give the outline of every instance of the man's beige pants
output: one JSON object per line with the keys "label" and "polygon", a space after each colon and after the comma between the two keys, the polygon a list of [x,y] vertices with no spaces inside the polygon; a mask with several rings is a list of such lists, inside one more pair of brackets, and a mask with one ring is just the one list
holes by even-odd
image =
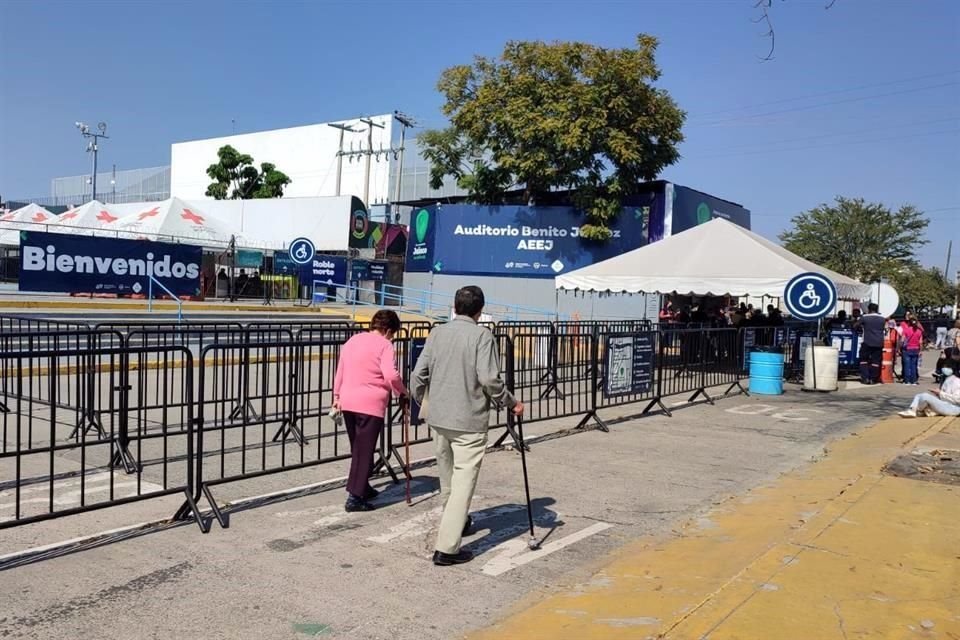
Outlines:
{"label": "man's beige pants", "polygon": [[437,461],[441,487],[441,497],[445,502],[435,549],[443,553],[457,554],[460,549],[463,529],[466,522],[488,440],[487,432],[480,433],[464,432],[432,427],[437,450]]}

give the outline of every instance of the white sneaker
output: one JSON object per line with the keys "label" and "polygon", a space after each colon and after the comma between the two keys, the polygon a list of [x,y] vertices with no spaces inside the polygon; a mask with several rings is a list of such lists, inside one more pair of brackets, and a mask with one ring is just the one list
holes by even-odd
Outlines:
{"label": "white sneaker", "polygon": [[912,409],[909,409],[902,411],[897,414],[898,415],[905,418],[916,418],[917,416],[916,411]]}

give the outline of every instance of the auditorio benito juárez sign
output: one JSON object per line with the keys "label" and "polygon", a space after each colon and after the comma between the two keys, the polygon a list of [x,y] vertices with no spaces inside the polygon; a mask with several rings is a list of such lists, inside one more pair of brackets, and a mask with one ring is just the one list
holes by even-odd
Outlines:
{"label": "auditorio benito ju\u00e1rez sign", "polygon": [[458,275],[506,275],[551,278],[558,274],[615,256],[644,244],[644,213],[638,208],[625,208],[612,226],[613,237],[603,243],[587,240],[580,236],[580,229],[585,220],[583,214],[570,207],[443,205],[415,209],[411,218],[411,237],[409,241],[406,268],[407,272],[429,272]]}
{"label": "auditorio benito ju\u00e1rez sign", "polygon": [[35,232],[22,232],[20,243],[20,263],[19,290],[26,291],[77,293],[139,294],[147,291],[149,277],[153,277],[176,295],[197,296],[200,292],[202,248],[197,246],[146,241]]}

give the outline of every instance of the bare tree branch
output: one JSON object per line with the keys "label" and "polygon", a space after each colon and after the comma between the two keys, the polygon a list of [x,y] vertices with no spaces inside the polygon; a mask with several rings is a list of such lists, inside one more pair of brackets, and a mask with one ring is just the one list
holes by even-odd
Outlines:
{"label": "bare tree branch", "polygon": [[768,30],[761,37],[770,38],[770,48],[766,56],[758,56],[762,62],[768,61],[772,60],[775,48],[775,31],[769,14],[769,10],[772,5],[772,0],[758,0],[754,5],[754,9],[759,9],[761,13],[759,17],[752,21],[756,24],[765,24]]}
{"label": "bare tree branch", "polygon": [[[770,10],[773,4],[773,0],[756,0],[753,7],[760,12],[757,18],[752,20],[755,24],[762,24],[766,25],[766,32],[760,35],[764,38],[769,38],[770,42],[770,48],[768,52],[765,56],[758,56],[762,62],[770,61],[774,59],[775,41],[775,32],[770,14]],[[827,4],[824,7],[825,11],[831,9],[838,0],[827,0]]]}

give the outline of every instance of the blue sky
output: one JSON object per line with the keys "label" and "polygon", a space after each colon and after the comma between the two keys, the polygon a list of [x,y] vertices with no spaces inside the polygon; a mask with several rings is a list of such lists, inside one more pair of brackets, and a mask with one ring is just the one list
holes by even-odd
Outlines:
{"label": "blue sky", "polygon": [[948,239],[955,240],[953,267],[960,265],[960,3],[949,0],[838,0],[826,11],[826,0],[775,0],[771,13],[777,41],[774,61],[760,62],[768,47],[751,0],[511,1],[275,2],[28,2],[1,0],[0,11],[0,194],[11,197],[48,195],[50,177],[87,173],[89,160],[73,121],[108,121],[111,139],[102,145],[101,164],[123,169],[168,164],[170,142],[231,133],[233,119],[238,131],[266,129],[401,110],[432,126],[443,124],[435,82],[442,69],[479,55],[496,55],[510,39],[580,40],[611,47],[631,45],[639,31],[660,37],[661,83],[689,114],[682,159],[662,177],[744,204],[754,212],[754,229],[771,238],[788,225],[791,215],[843,194],[897,206],[908,202],[930,211],[930,243],[921,253],[922,262],[943,267]]}

